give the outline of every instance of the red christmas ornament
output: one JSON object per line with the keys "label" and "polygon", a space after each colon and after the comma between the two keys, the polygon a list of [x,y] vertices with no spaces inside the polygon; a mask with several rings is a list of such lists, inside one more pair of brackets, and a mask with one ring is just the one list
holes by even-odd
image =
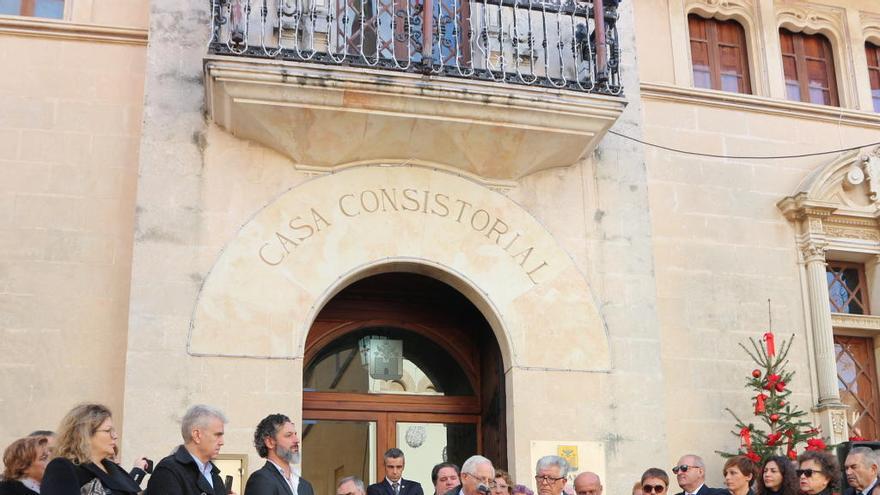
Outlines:
{"label": "red christmas ornament", "polygon": [[791,449],[787,451],[787,454],[788,458],[794,461],[795,460],[797,460],[797,454],[795,450]]}
{"label": "red christmas ornament", "polygon": [[776,383],[775,388],[777,392],[783,392],[785,389],[785,382],[781,381],[780,381]]}
{"label": "red christmas ornament", "polygon": [[815,438],[807,440],[807,444],[806,451],[823,451],[827,449],[827,446],[823,440],[819,438]]}
{"label": "red christmas ornament", "polygon": [[775,388],[777,384],[781,379],[780,375],[774,374],[768,374],[767,377],[767,382],[763,388],[769,390],[771,390]]}
{"label": "red christmas ornament", "polygon": [[778,406],[780,407],[784,407],[786,403],[784,400],[779,400],[778,402]]}
{"label": "red christmas ornament", "polygon": [[761,372],[759,369],[755,369],[754,371],[753,369],[752,375],[754,378],[758,378],[761,376]]}
{"label": "red christmas ornament", "polygon": [[743,427],[740,432],[741,440],[741,445],[747,449],[751,450],[752,441],[751,438],[750,429],[747,427]]}
{"label": "red christmas ornament", "polygon": [[771,357],[775,356],[776,351],[775,350],[775,340],[773,332],[768,332],[763,335],[763,337],[766,343],[767,351],[768,356]]}
{"label": "red christmas ornament", "polygon": [[778,433],[772,433],[767,436],[767,440],[766,444],[769,446],[773,446],[777,444],[781,438],[782,437],[782,433],[780,432],[776,432]]}
{"label": "red christmas ornament", "polygon": [[756,396],[755,411],[755,416],[766,411],[765,400],[769,397],[762,393]]}
{"label": "red christmas ornament", "polygon": [[751,460],[756,463],[760,463],[761,459],[761,457],[753,451],[751,450],[750,450],[744,455]]}
{"label": "red christmas ornament", "polygon": [[779,415],[774,413],[775,414],[771,414],[769,418],[772,421],[770,422],[775,422],[779,420]]}

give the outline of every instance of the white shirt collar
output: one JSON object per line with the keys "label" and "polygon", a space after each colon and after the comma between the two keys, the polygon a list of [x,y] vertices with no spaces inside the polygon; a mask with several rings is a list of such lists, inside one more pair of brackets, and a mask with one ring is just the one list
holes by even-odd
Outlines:
{"label": "white shirt collar", "polygon": [[206,479],[211,487],[213,488],[213,480],[212,473],[213,469],[213,465],[210,460],[206,463],[203,463],[200,459],[190,452],[188,452],[194,460],[198,467],[199,471]]}
{"label": "white shirt collar", "polygon": [[288,484],[294,494],[298,493],[296,489],[299,483],[299,477],[293,470],[292,466],[288,465],[290,473],[289,479],[282,466],[281,466],[270,459],[267,459],[279,472]]}
{"label": "white shirt collar", "polygon": [[701,490],[704,485],[704,483],[701,483],[693,492],[689,492],[685,491],[685,493],[690,493],[695,495],[696,494]]}
{"label": "white shirt collar", "polygon": [[878,479],[874,479],[871,485],[861,492],[864,495],[869,495],[874,487],[875,486],[877,485]]}
{"label": "white shirt collar", "polygon": [[28,477],[19,479],[20,482],[28,488],[33,491],[40,493],[40,483],[33,479]]}
{"label": "white shirt collar", "polygon": [[[386,476],[385,480],[389,485],[393,486],[394,481],[393,483],[390,479],[389,480]],[[402,489],[403,483],[402,484],[403,479],[402,478],[397,481],[397,482]]]}

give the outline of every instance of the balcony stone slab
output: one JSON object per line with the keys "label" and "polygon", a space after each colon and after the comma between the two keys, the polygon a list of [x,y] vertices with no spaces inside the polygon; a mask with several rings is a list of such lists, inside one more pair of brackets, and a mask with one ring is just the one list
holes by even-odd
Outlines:
{"label": "balcony stone slab", "polygon": [[375,160],[414,160],[437,163],[491,180],[514,180],[541,170],[571,165],[594,149],[625,108],[624,98],[577,91],[515,85],[496,82],[319,64],[234,57],[212,56],[205,58],[206,89],[209,115],[216,123],[235,136],[263,144],[291,158],[297,164],[328,171],[340,165]]}

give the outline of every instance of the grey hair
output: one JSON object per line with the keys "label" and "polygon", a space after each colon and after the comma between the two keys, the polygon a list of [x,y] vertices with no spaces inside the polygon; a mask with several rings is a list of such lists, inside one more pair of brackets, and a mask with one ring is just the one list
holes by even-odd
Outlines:
{"label": "grey hair", "polygon": [[494,477],[495,471],[491,461],[487,458],[479,455],[473,455],[466,460],[463,464],[461,468],[461,473],[474,474],[478,465],[484,464],[488,464],[492,469],[493,475],[493,479]]}
{"label": "grey hair", "polygon": [[705,463],[703,459],[698,455],[694,454],[686,454],[681,457],[681,459],[687,458],[688,457],[693,459],[693,464],[695,467],[699,467],[705,469]]}
{"label": "grey hair", "polygon": [[554,466],[558,467],[560,471],[559,476],[563,477],[567,476],[570,468],[568,462],[562,457],[554,455],[549,455],[540,458],[536,465],[536,474],[542,470]]}
{"label": "grey hair", "polygon": [[862,457],[861,462],[862,466],[868,468],[872,465],[876,465],[880,466],[880,462],[878,462],[878,453],[869,447],[861,446],[852,448],[847,455],[861,455]]}
{"label": "grey hair", "polygon": [[339,480],[336,486],[337,490],[344,484],[350,481],[353,482],[357,490],[362,494],[366,494],[366,490],[365,483],[361,479],[355,476],[348,476]]}
{"label": "grey hair", "polygon": [[202,404],[198,404],[190,407],[183,416],[181,423],[181,431],[184,442],[189,442],[192,438],[192,432],[194,429],[207,427],[208,419],[213,418],[219,419],[224,425],[228,422],[226,417],[222,411],[215,407]]}

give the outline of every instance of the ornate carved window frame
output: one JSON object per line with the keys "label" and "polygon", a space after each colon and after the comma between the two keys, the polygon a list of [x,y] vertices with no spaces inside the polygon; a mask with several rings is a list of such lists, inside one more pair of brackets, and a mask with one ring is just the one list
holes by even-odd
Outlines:
{"label": "ornate carved window frame", "polygon": [[[801,3],[781,4],[776,7],[777,29],[783,28],[796,33],[815,34],[821,34],[827,38],[831,44],[834,60],[835,79],[837,84],[839,104],[843,108],[855,108],[857,101],[853,65],[851,59],[851,51],[847,41],[846,30],[846,14],[845,9],[821,5]],[[773,55],[779,57],[781,66],[781,52]]]}
{"label": "ornate carved window frame", "polygon": [[837,314],[829,311],[827,282],[825,272],[826,258],[864,262],[868,280],[880,281],[880,177],[880,147],[869,150],[860,150],[848,153],[809,174],[792,194],[778,202],[777,206],[785,217],[794,224],[797,244],[801,255],[805,308],[810,329],[807,333],[813,361],[818,400],[816,408],[825,431],[831,435],[833,441],[846,441],[848,434],[846,423],[846,408],[841,404],[837,388],[837,373],[833,342],[833,333],[880,337],[880,316]]}
{"label": "ornate carved window frame", "polygon": [[765,50],[758,26],[758,15],[756,5],[750,0],[684,0],[684,15],[682,20],[685,39],[681,42],[687,54],[688,83],[689,87],[694,88],[692,58],[690,47],[690,36],[687,19],[690,14],[696,14],[702,17],[717,19],[722,21],[733,20],[741,24],[745,35],[748,67],[751,87],[753,95],[767,95],[765,78],[761,77],[765,70],[764,56]]}

